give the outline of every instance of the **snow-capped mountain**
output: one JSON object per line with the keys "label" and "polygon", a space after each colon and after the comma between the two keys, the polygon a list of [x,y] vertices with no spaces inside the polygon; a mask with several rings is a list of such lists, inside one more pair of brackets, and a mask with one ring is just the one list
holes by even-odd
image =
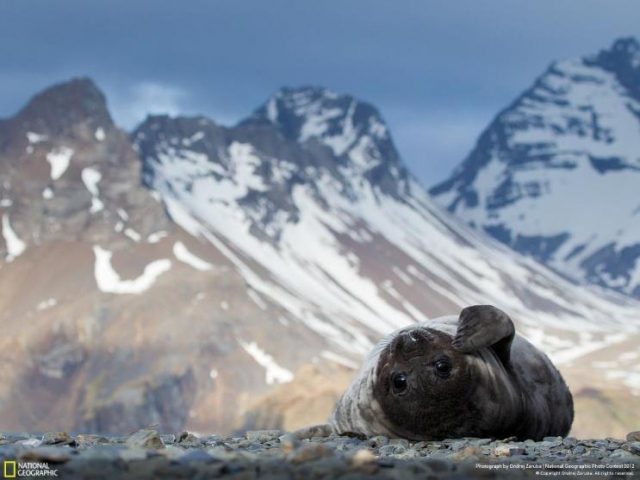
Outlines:
{"label": "snow-capped mountain", "polygon": [[640,298],[640,142],[640,44],[633,37],[616,41],[610,49],[588,57],[555,62],[512,104],[502,111],[482,134],[475,148],[448,180],[431,189],[434,199],[469,224],[484,231],[523,254],[536,258],[574,280],[592,283]]}
{"label": "snow-capped mountain", "polygon": [[[0,414],[14,429],[59,428],[123,431],[158,422],[163,430],[185,427],[201,431],[228,431],[241,426],[296,426],[283,420],[305,397],[312,369],[315,386],[326,385],[322,392],[313,389],[314,417],[306,407],[301,423],[321,421],[328,413],[345,380],[380,336],[409,322],[456,312],[468,304],[493,303],[512,313],[523,333],[555,357],[569,377],[575,368],[576,388],[581,388],[584,360],[593,354],[606,359],[626,353],[609,379],[610,369],[589,371],[590,386],[603,389],[619,387],[623,400],[640,393],[637,378],[624,376],[635,367],[640,326],[634,301],[575,285],[457,221],[435,205],[401,162],[383,118],[370,104],[320,88],[282,89],[246,120],[229,129],[203,117],[150,116],[128,138],[111,123],[103,98],[91,82],[84,80],[56,86],[40,95],[14,118],[0,123],[4,219],[0,295],[3,352],[13,352],[11,367],[0,370]],[[48,120],[46,107],[36,108],[41,97],[46,105],[65,105],[70,124],[56,131],[55,116]],[[286,384],[286,405],[270,399],[267,407],[255,399],[279,384]],[[58,225],[45,233],[33,227],[43,222]]]}

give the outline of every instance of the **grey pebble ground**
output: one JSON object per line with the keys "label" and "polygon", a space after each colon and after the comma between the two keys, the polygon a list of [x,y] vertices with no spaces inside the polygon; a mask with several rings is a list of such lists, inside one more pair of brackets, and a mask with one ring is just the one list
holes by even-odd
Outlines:
{"label": "grey pebble ground", "polygon": [[69,435],[63,432],[49,432],[42,435],[19,433],[0,434],[0,459],[7,474],[30,475],[23,478],[50,477],[69,479],[199,479],[218,478],[242,480],[261,479],[334,479],[353,480],[376,479],[407,479],[528,478],[554,476],[577,478],[640,478],[640,432],[633,432],[625,439],[584,439],[552,437],[539,441],[498,440],[470,438],[423,442],[413,442],[379,436],[366,439],[340,436],[299,440],[292,434],[279,431],[250,431],[239,437],[205,436],[201,437],[185,432],[178,435],[162,435],[153,430],[142,430],[124,437],[106,437],[95,435]]}

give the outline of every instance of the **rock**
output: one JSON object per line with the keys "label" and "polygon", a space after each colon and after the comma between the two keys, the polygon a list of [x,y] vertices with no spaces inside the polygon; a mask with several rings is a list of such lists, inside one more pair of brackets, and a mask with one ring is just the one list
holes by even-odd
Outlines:
{"label": "rock", "polygon": [[482,454],[478,446],[473,445],[469,445],[460,450],[455,452],[447,457],[451,460],[457,461],[462,460],[477,460]]}
{"label": "rock", "polygon": [[198,447],[202,446],[202,442],[197,436],[192,433],[186,431],[182,431],[178,436],[178,442],[181,446],[190,447]]}
{"label": "rock", "polygon": [[284,432],[277,430],[255,430],[251,431],[246,431],[246,437],[248,441],[255,442],[264,442],[278,438],[283,435]]}
{"label": "rock", "polygon": [[162,455],[169,459],[177,459],[185,454],[185,449],[172,445],[166,445],[164,449],[158,450],[158,454]]}
{"label": "rock", "polygon": [[640,455],[640,441],[636,442],[629,442],[628,445],[628,451],[636,455]]}
{"label": "rock", "polygon": [[586,447],[582,445],[578,445],[573,449],[573,453],[579,455],[585,454],[587,452],[587,448]]}
{"label": "rock", "polygon": [[71,454],[72,450],[50,446],[38,447],[26,452],[21,456],[21,460],[26,461],[30,461],[54,463],[63,463],[69,461],[71,458]]}
{"label": "rock", "polygon": [[452,468],[452,464],[449,460],[441,458],[434,458],[428,460],[424,462],[426,466],[428,466],[433,472],[438,473],[450,472]]}
{"label": "rock", "polygon": [[120,450],[119,457],[126,462],[138,460],[142,460],[146,459],[149,451],[142,448],[136,447],[132,447],[134,448],[129,448]]}
{"label": "rock", "polygon": [[107,444],[111,442],[105,437],[98,435],[90,435],[80,434],[76,436],[76,442],[80,444]]}
{"label": "rock", "polygon": [[640,441],[640,430],[636,431],[633,431],[627,434],[626,436],[626,440],[630,442],[636,442]]}
{"label": "rock", "polygon": [[40,440],[36,438],[29,438],[29,439],[17,441],[16,444],[25,446],[31,448],[39,447],[43,442]]}
{"label": "rock", "polygon": [[60,431],[61,432],[49,432],[45,433],[42,437],[42,443],[45,445],[75,445],[75,440],[70,437],[68,433]]}
{"label": "rock", "polygon": [[395,438],[388,441],[388,445],[395,446],[400,446],[404,448],[409,448],[409,441],[405,439]]}
{"label": "rock", "polygon": [[510,448],[508,445],[504,445],[502,444],[497,446],[493,452],[495,456],[509,456]]}
{"label": "rock", "polygon": [[376,458],[374,454],[368,449],[360,449],[353,454],[350,459],[351,464],[355,467],[359,467],[367,463],[374,462]]}
{"label": "rock", "polygon": [[156,430],[140,430],[134,434],[126,440],[126,444],[133,447],[137,447],[145,449],[161,449],[165,447],[164,443]]}
{"label": "rock", "polygon": [[80,452],[79,457],[84,460],[96,463],[101,462],[105,463],[114,461],[120,457],[120,452],[123,448],[118,446],[109,444],[109,445],[96,444],[90,448],[84,450]]}
{"label": "rock", "polygon": [[474,441],[473,443],[478,446],[481,446],[490,444],[493,441],[489,438],[485,438],[483,439],[479,439]]}
{"label": "rock", "polygon": [[296,465],[315,460],[325,457],[329,457],[333,456],[333,451],[329,450],[323,444],[309,443],[311,444],[306,444],[287,455],[287,461],[292,464]]}
{"label": "rock", "polygon": [[370,447],[375,448],[386,445],[390,442],[389,441],[388,437],[380,435],[376,436],[371,437],[364,442],[364,445]]}
{"label": "rock", "polygon": [[211,463],[217,460],[216,459],[203,450],[197,449],[191,449],[186,451],[183,455],[178,458],[179,462],[186,464],[199,463]]}
{"label": "rock", "polygon": [[230,461],[237,460],[241,458],[240,452],[237,451],[227,446],[216,446],[206,450],[209,455],[216,459],[224,461]]}
{"label": "rock", "polygon": [[299,447],[301,445],[301,441],[292,433],[288,433],[278,438],[281,443],[281,448],[283,452],[287,454],[291,453],[294,449]]}
{"label": "rock", "polygon": [[406,450],[405,446],[399,445],[393,445],[389,444],[379,448],[379,453],[382,455],[395,455],[404,453]]}
{"label": "rock", "polygon": [[526,449],[522,446],[513,446],[509,448],[509,456],[511,457],[515,456],[524,455],[526,454]]}
{"label": "rock", "polygon": [[622,449],[618,449],[611,453],[610,457],[613,458],[628,458],[636,456],[632,453]]}

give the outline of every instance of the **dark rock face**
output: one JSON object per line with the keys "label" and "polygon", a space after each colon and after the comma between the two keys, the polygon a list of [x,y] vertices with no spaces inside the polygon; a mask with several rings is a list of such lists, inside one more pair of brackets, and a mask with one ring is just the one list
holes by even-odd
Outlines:
{"label": "dark rock face", "polygon": [[429,191],[436,200],[471,225],[483,230],[519,252],[537,259],[579,282],[590,282],[635,296],[640,279],[636,255],[640,233],[634,192],[640,187],[640,157],[635,146],[640,145],[640,45],[635,38],[617,40],[610,49],[584,58],[553,63],[533,85],[497,116],[481,136],[475,148],[449,178]]}
{"label": "dark rock face", "polygon": [[129,210],[128,217],[144,235],[161,228],[169,228],[168,220],[159,206],[141,184],[139,162],[126,135],[114,125],[108,112],[104,96],[89,79],[76,79],[50,88],[35,96],[27,106],[12,119],[0,121],[0,194],[6,203],[4,211],[18,237],[30,243],[38,244],[54,239],[105,238],[111,236],[118,221],[118,209]]}
{"label": "dark rock face", "polygon": [[[236,200],[252,219],[251,233],[260,238],[278,241],[282,226],[279,222],[297,222],[299,213],[292,196],[295,185],[304,185],[315,191],[316,200],[326,203],[316,186],[325,175],[338,183],[345,198],[355,202],[355,182],[367,181],[375,191],[400,199],[409,194],[409,175],[394,146],[387,128],[376,109],[349,96],[336,94],[325,89],[307,87],[296,89],[285,88],[279,91],[251,116],[232,128],[219,127],[203,117],[187,118],[149,117],[130,136],[143,161],[143,180],[145,185],[156,190],[170,190],[180,184],[190,191],[194,182],[210,175],[213,182],[227,181],[237,189]],[[238,182],[238,169],[248,161],[251,165],[252,185],[241,186]],[[175,156],[192,165],[175,174]]]}
{"label": "dark rock face", "polygon": [[78,423],[78,430],[104,433],[109,432],[124,432],[129,431],[133,428],[145,428],[153,425],[161,431],[170,432],[177,432],[183,428],[196,393],[196,380],[192,370],[188,370],[181,374],[167,374],[150,381],[132,385],[124,385],[120,387],[121,392],[103,392],[108,395],[115,396],[115,400],[101,405],[99,401],[91,405],[86,405],[86,409]]}
{"label": "dark rock face", "polygon": [[320,87],[302,87],[298,88],[284,88],[280,90],[239,126],[268,124],[273,126],[287,139],[301,144],[304,148],[311,149],[322,147],[329,149],[337,168],[346,174],[358,172],[388,195],[400,196],[407,193],[408,185],[407,180],[409,175],[402,163],[392,140],[387,126],[376,108],[349,95],[340,95]]}

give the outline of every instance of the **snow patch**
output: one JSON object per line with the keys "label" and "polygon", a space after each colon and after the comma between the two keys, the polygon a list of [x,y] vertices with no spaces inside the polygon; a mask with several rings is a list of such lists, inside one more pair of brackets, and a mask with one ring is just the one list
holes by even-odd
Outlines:
{"label": "snow patch", "polygon": [[254,342],[247,343],[241,340],[238,340],[240,344],[247,353],[260,365],[266,370],[265,375],[265,380],[268,385],[271,385],[275,383],[287,383],[292,381],[294,377],[292,372],[278,365],[274,360],[272,356],[266,353]]}
{"label": "snow patch", "polygon": [[40,311],[48,309],[53,307],[57,305],[57,300],[54,298],[50,298],[47,300],[45,300],[39,303],[36,307],[37,310]]}
{"label": "snow patch", "polygon": [[207,271],[212,269],[213,267],[210,263],[206,262],[189,251],[185,245],[182,242],[178,241],[174,243],[173,252],[177,259],[182,262],[192,267],[197,270],[202,271]]}
{"label": "snow patch", "polygon": [[96,245],[93,249],[95,256],[94,275],[99,290],[105,293],[122,294],[139,294],[144,292],[150,288],[155,282],[159,276],[168,271],[172,265],[171,261],[167,259],[160,259],[152,262],[146,266],[142,274],[134,280],[121,280],[119,275],[113,268],[111,264],[112,252],[104,249]]}
{"label": "snow patch", "polygon": [[51,179],[55,181],[59,179],[64,174],[68,167],[72,156],[74,152],[71,148],[64,147],[53,150],[46,155],[47,160],[51,166]]}
{"label": "snow patch", "polygon": [[8,215],[5,213],[2,218],[2,233],[4,237],[8,254],[6,259],[9,263],[22,254],[26,250],[26,245],[16,234],[12,228],[10,222]]}
{"label": "snow patch", "polygon": [[103,175],[98,171],[89,167],[82,170],[81,175],[82,180],[85,186],[92,196],[92,204],[90,208],[90,213],[96,213],[104,209],[104,205],[99,197],[99,192],[98,185]]}
{"label": "snow patch", "polygon": [[122,220],[127,221],[129,220],[129,216],[127,212],[123,209],[122,208],[118,208],[117,211],[118,214]]}
{"label": "snow patch", "polygon": [[29,142],[29,143],[36,144],[48,140],[48,136],[40,134],[33,132],[27,132],[26,135]]}
{"label": "snow patch", "polygon": [[133,229],[132,228],[128,228],[124,230],[124,235],[136,242],[139,242],[141,239],[141,235]]}
{"label": "snow patch", "polygon": [[167,235],[168,237],[168,232],[164,231],[159,231],[151,234],[147,237],[147,242],[150,243],[158,243],[161,239],[166,237]]}
{"label": "snow patch", "polygon": [[96,140],[101,142],[104,141],[105,137],[105,132],[103,128],[102,127],[98,127],[96,130],[94,135]]}

